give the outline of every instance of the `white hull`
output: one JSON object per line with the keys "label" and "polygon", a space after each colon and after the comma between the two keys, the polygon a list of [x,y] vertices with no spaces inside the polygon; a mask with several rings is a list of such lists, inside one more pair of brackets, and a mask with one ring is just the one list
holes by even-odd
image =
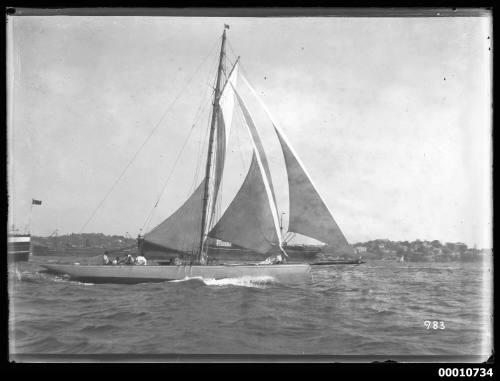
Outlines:
{"label": "white hull", "polygon": [[53,273],[69,275],[72,279],[96,283],[134,283],[157,282],[172,280],[181,280],[190,277],[201,277],[207,279],[215,279],[249,277],[260,277],[264,276],[271,277],[281,282],[300,282],[310,279],[310,266],[306,264],[256,265],[219,265],[163,266],[91,265],[44,264],[40,265]]}

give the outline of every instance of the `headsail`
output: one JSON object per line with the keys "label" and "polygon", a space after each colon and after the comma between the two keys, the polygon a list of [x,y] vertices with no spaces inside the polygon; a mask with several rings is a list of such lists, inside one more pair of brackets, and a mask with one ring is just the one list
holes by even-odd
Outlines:
{"label": "headsail", "polygon": [[279,236],[275,224],[272,209],[273,205],[270,201],[266,191],[265,181],[255,153],[254,152],[248,173],[239,191],[218,222],[208,234],[211,237],[220,239],[260,253],[266,253],[275,246],[279,245]]}
{"label": "headsail", "polygon": [[326,243],[332,248],[340,252],[352,254],[353,250],[349,245],[344,235],[338,226],[326,204],[317,190],[307,172],[287,140],[281,129],[270,113],[268,109],[260,97],[248,82],[244,76],[241,76],[253,94],[257,99],[269,117],[274,127],[283,151],[288,177],[290,210],[288,231],[305,235],[316,239]]}
{"label": "headsail", "polygon": [[288,175],[290,210],[288,231],[305,235],[327,243],[331,247],[337,250],[350,252],[348,243],[329,210],[311,181],[308,175],[295,156],[291,148],[280,133],[278,129],[275,129],[282,147]]}

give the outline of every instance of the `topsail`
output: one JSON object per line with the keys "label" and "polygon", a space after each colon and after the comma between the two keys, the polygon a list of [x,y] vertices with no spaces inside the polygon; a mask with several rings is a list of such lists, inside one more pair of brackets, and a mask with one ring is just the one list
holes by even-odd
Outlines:
{"label": "topsail", "polygon": [[257,151],[262,163],[263,168],[267,179],[269,183],[269,187],[271,192],[273,201],[276,209],[276,199],[268,162],[263,146],[262,142],[257,129],[254,121],[244,101],[236,90],[235,94],[239,104],[241,110],[245,119],[248,131]]}

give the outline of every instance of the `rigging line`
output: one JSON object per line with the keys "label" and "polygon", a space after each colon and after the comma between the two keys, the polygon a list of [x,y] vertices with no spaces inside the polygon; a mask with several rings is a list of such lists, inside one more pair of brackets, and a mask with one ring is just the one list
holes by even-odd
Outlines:
{"label": "rigging line", "polygon": [[[198,147],[197,159],[195,168],[195,172],[192,186],[189,193],[196,188],[199,172],[201,168],[202,154],[203,154],[202,146],[204,148],[209,129],[209,122],[211,117],[212,109],[209,113],[209,118],[207,121],[207,127],[205,131],[205,134],[203,138],[202,129],[200,132],[200,141]],[[207,85],[212,89],[211,97],[212,99],[215,88],[213,84],[209,82]],[[213,65],[211,70],[209,74],[216,71],[216,65]],[[205,97],[208,91],[207,87],[204,97]],[[210,78],[215,77],[215,76],[210,75]],[[215,83],[215,79],[213,79],[212,83]],[[205,106],[209,103],[210,102],[206,102]]]}
{"label": "rigging line", "polygon": [[161,192],[157,198],[155,203],[149,214],[143,227],[143,232],[145,228],[149,228],[149,225],[153,216],[155,208],[157,207],[160,200],[162,196],[168,182],[176,167],[176,165],[186,145],[193,130],[198,122],[200,117],[206,106],[204,99],[206,92],[205,92],[194,118],[191,129],[188,135],[185,140],[180,152],[179,152],[173,167],[163,187]]}
{"label": "rigging line", "polygon": [[229,48],[229,49],[234,56],[237,57],[237,55],[235,51],[229,41],[228,39],[226,42]]}
{"label": "rigging line", "polygon": [[[250,84],[251,82],[248,77],[247,72],[243,64],[240,59],[239,63],[240,69],[244,75],[246,79]],[[228,40],[227,42],[229,47],[232,53],[236,55],[235,51],[234,50]],[[240,155],[242,159],[242,157],[241,152],[240,150]],[[239,141],[238,142],[239,144]]]}
{"label": "rigging line", "polygon": [[242,164],[242,170],[244,174],[246,167],[242,152],[242,147],[241,142],[239,137],[240,133],[240,129],[236,129],[236,138],[238,146],[238,150],[239,156],[241,160]]}
{"label": "rigging line", "polygon": [[[189,189],[188,196],[196,189],[197,182],[200,169],[201,165],[202,156],[203,152],[202,147],[204,147],[207,135],[209,128],[209,124],[203,136],[203,130],[200,130],[200,138],[198,147],[197,152],[197,158],[195,167],[195,171],[193,179],[193,183]],[[204,97],[205,97],[210,87],[211,91],[211,99],[215,90],[215,74],[217,69],[218,63],[218,59],[214,61],[206,79],[207,83],[207,88],[205,92]],[[211,116],[212,108],[209,114],[209,121]],[[207,102],[208,105],[211,102]],[[212,78],[212,81],[209,80]]]}
{"label": "rigging line", "polygon": [[[193,129],[195,125],[199,123],[202,113],[204,112],[207,105],[204,101],[207,92],[206,91],[201,101],[197,112],[195,117],[193,121],[193,127],[192,125]],[[197,166],[199,164],[196,164],[195,169],[195,175],[194,184],[191,185],[188,191],[187,196],[188,197],[196,187],[196,183],[197,171],[198,171]],[[202,131],[204,130],[200,129],[200,142],[198,145],[198,151],[200,148]]]}
{"label": "rigging line", "polygon": [[198,143],[196,151],[196,153],[195,170],[193,178],[193,182],[190,188],[190,191],[194,190],[196,186],[197,182],[200,164],[200,159],[201,161],[200,154],[201,150],[204,143],[204,138],[206,134],[206,130],[200,127],[199,132]]}
{"label": "rigging line", "polygon": [[224,181],[225,177],[222,175],[221,177],[219,190],[218,197],[218,201],[216,204],[216,209],[217,209],[214,213],[214,218],[212,222],[212,228],[214,227],[220,218],[222,214],[223,191]]}
{"label": "rigging line", "polygon": [[[157,199],[154,205],[150,214],[150,217],[153,217],[152,216],[154,209],[157,207],[160,200],[176,167],[181,155],[185,148],[193,130],[194,130],[195,124],[193,124],[178,154],[170,172],[161,190],[160,194]],[[143,230],[146,226],[147,222],[149,228],[149,223],[152,219],[150,218],[144,223]]]}
{"label": "rigging line", "polygon": [[205,128],[205,133],[202,139],[202,135],[200,133],[200,143],[198,146],[198,151],[197,155],[196,168],[194,178],[194,183],[192,187],[193,191],[196,187],[196,185],[198,181],[198,177],[200,173],[201,166],[203,157],[205,156],[203,146],[205,148],[209,130],[209,127],[211,112],[208,119],[207,120],[207,128]]}
{"label": "rigging line", "polygon": [[[187,196],[193,192],[196,189],[199,166],[200,157],[199,153],[201,149],[202,143],[204,140],[204,136],[206,136],[206,132],[203,136],[203,130],[205,129],[200,128],[200,132],[196,152],[197,152],[196,156],[195,169],[193,178],[193,182],[189,188]],[[204,105],[203,110],[204,112],[205,107]]]}
{"label": "rigging line", "polygon": [[208,55],[206,56],[185,85],[176,96],[173,101],[161,117],[159,121],[136,152],[125,168],[118,177],[113,184],[99,204],[97,206],[89,218],[84,224],[80,231],[81,234],[85,228],[111,193],[117,184],[134,161],[143,148],[149,140],[159,127],[164,118],[173,107],[176,103],[184,91],[192,81],[205,62],[209,57],[212,53],[214,49],[217,45],[217,42],[211,49]]}
{"label": "rigging line", "polygon": [[289,243],[291,240],[295,238],[296,234],[297,233],[292,232],[288,232],[289,234],[286,238],[285,243]]}
{"label": "rigging line", "polygon": [[[172,175],[176,167],[178,161],[187,143],[195,125],[193,123],[193,125],[190,132],[186,139],[180,152],[179,152],[174,165],[170,173],[168,178],[164,184],[163,188],[159,196],[158,197],[156,202],[152,208],[143,226],[142,231],[146,232],[149,228],[150,225],[156,208],[165,190],[170,178]],[[207,137],[208,128],[206,130],[205,137],[205,141]],[[193,192],[188,192],[187,198],[189,198],[189,195]],[[169,231],[169,227],[165,232],[165,233]]]}
{"label": "rigging line", "polygon": [[[209,227],[208,232],[215,225],[220,215],[221,209],[222,197],[224,182],[224,164],[222,170],[220,176],[217,197],[213,199],[213,206],[212,213],[208,227]],[[224,144],[224,149],[223,151],[219,145],[217,148],[217,160],[220,164],[220,155],[224,159],[224,163],[227,157],[226,152],[227,154],[227,149],[226,144],[227,140],[225,135],[224,138],[226,141]],[[215,176],[214,178],[214,187],[215,185]]]}
{"label": "rigging line", "polygon": [[[176,165],[186,145],[193,130],[198,122],[201,115],[206,107],[206,103],[204,102],[206,95],[208,91],[208,87],[207,87],[198,107],[198,109],[193,120],[192,126],[190,131],[188,135],[185,140],[180,152],[179,152],[173,167],[160,193],[145,222],[143,227],[143,231],[147,231],[152,220],[154,214],[154,210],[155,210],[165,190],[170,178],[172,175],[176,167]],[[191,192],[191,190],[188,194],[188,198]]]}
{"label": "rigging line", "polygon": [[[193,183],[190,189],[189,193],[196,188],[198,181],[198,177],[200,173],[202,161],[204,156],[204,151],[203,147],[205,147],[210,127],[210,121],[212,110],[210,110],[206,124],[206,128],[200,130],[200,138],[197,151],[196,159],[195,172],[193,178]],[[203,134],[203,130],[206,132]]]}
{"label": "rigging line", "polygon": [[[199,242],[198,242],[196,237],[199,237],[199,230],[200,228],[195,224],[194,223],[191,229],[192,229],[190,233],[190,240],[187,244],[191,246],[191,254],[194,254],[197,247],[199,247]],[[202,203],[202,194],[198,202]],[[189,247],[188,245],[188,249],[189,251]]]}
{"label": "rigging line", "polygon": [[212,213],[210,217],[208,225],[207,234],[215,225],[217,220],[220,215],[222,199],[222,191],[224,179],[224,172],[221,173],[217,197],[213,200],[214,209],[213,207],[212,212]]}
{"label": "rigging line", "polygon": [[286,231],[283,237],[283,242],[286,243],[288,238],[289,238],[289,237],[291,233],[292,232],[287,231],[287,233]]}

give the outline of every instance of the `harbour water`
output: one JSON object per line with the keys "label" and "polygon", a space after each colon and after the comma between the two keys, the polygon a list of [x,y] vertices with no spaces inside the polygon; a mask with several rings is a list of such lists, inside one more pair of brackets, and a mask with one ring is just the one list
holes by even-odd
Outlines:
{"label": "harbour water", "polygon": [[[35,262],[20,263],[9,266],[10,354],[236,354],[349,355],[372,356],[482,355],[486,361],[491,353],[492,329],[492,265],[488,263],[406,263],[382,261],[370,261],[362,265],[312,266],[312,280],[300,284],[285,285],[266,278],[214,280],[198,279],[150,284],[124,285],[81,283],[45,273]],[[426,321],[444,322],[436,329],[426,327]]]}

